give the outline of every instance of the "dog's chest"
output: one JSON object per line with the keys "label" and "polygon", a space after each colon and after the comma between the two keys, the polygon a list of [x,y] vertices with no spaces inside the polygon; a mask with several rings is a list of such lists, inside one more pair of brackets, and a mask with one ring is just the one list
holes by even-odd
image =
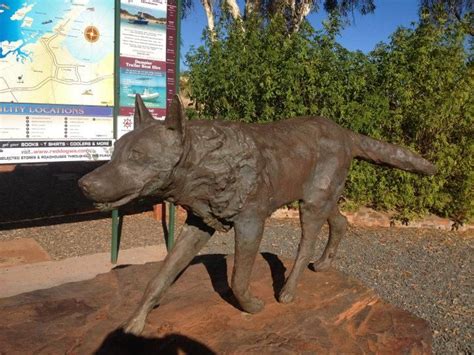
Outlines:
{"label": "dog's chest", "polygon": [[209,225],[219,230],[228,230],[231,226],[230,219],[243,209],[248,198],[257,187],[259,170],[258,152],[252,138],[240,131],[229,127],[207,127],[207,129],[199,129],[188,133],[187,140],[188,150],[185,159],[176,171],[174,185],[176,186],[177,196],[176,202],[203,218]]}

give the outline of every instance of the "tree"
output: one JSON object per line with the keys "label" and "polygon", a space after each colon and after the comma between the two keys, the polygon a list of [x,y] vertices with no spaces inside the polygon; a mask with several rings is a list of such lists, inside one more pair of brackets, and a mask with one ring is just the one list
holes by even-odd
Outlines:
{"label": "tree", "polygon": [[[317,11],[322,7],[328,12],[337,12],[343,16],[358,11],[363,14],[372,13],[375,9],[375,0],[246,0],[242,10],[236,0],[201,0],[201,3],[204,8],[206,14],[208,25],[208,30],[212,39],[215,35],[215,28],[216,18],[222,16],[228,16],[235,21],[240,21],[244,22],[250,18],[255,17],[259,17],[265,19],[269,19],[278,14],[284,16],[286,28],[288,33],[293,33],[298,32],[304,19],[308,16],[311,11]],[[189,9],[191,5],[190,0],[185,3],[185,8]]]}
{"label": "tree", "polygon": [[432,22],[436,24],[442,24],[456,22],[460,23],[462,26],[464,31],[472,36],[474,35],[474,9],[472,0],[420,0],[420,12],[427,12],[431,17]]}
{"label": "tree", "polygon": [[[336,12],[345,17],[357,11],[363,14],[374,13],[376,0],[244,0],[243,10],[239,6],[237,0],[200,0],[207,17],[209,34],[213,39],[215,35],[215,24],[220,16],[229,16],[234,20],[245,22],[249,17],[256,16],[267,19],[271,18],[277,14],[284,15],[288,32],[293,33],[298,32],[304,19],[313,11],[319,11],[321,7],[329,13]],[[431,17],[433,23],[440,24],[452,22],[461,22],[466,33],[474,36],[474,20],[472,0],[419,0],[420,12],[427,12]],[[192,0],[184,0],[183,5],[186,15],[193,6]]]}

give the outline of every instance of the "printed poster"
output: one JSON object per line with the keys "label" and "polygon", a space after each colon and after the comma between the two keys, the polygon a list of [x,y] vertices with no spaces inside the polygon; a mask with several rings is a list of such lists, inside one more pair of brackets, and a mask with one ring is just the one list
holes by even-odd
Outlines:
{"label": "printed poster", "polygon": [[[170,93],[170,75],[175,75],[175,62],[169,63],[169,52],[175,53],[175,32],[169,32],[170,24],[175,27],[176,6],[174,2],[162,0],[122,0],[120,12],[120,89],[119,116],[117,122],[117,138],[133,129],[133,120],[135,97],[138,93],[147,107],[156,119],[164,119],[166,115],[166,110],[169,103]],[[170,66],[173,66],[173,72],[169,71]],[[175,87],[173,85],[172,89],[174,94]]]}
{"label": "printed poster", "polygon": [[[156,119],[163,119],[176,88],[176,28],[177,8],[175,0],[121,0],[121,9],[114,9],[115,0],[0,0],[0,164],[90,160],[105,160],[110,158],[114,141],[133,128],[134,95],[139,94]],[[115,17],[120,21],[120,43],[115,43]],[[119,102],[114,102],[114,85],[119,91]],[[120,55],[115,56],[115,48],[120,44]],[[113,72],[117,62],[119,68],[118,72]],[[114,123],[114,107],[117,114]]]}
{"label": "printed poster", "polygon": [[[104,146],[111,147],[113,138],[114,32],[114,0],[0,0],[0,164],[5,163],[102,159],[108,159],[110,152],[95,148],[99,138]],[[24,147],[35,145],[42,150],[36,154],[27,153]],[[54,148],[41,142],[53,141]],[[70,142],[74,143],[75,151],[71,153]],[[83,142],[81,148],[77,142]]]}

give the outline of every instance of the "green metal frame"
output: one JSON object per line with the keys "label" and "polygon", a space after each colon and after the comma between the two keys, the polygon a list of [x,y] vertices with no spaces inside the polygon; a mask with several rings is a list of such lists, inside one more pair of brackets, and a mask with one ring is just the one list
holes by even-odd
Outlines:
{"label": "green metal frame", "polygon": [[[120,73],[119,60],[116,59],[120,57],[120,10],[121,0],[115,0],[114,15],[114,59],[114,96],[113,119],[114,138],[116,138],[118,129],[117,124],[117,120],[119,107]],[[112,229],[111,252],[111,261],[113,264],[117,263],[118,256],[120,245],[120,241],[122,229],[123,216],[120,216],[118,208],[112,211]]]}
{"label": "green metal frame", "polygon": [[[179,94],[180,90],[180,58],[181,36],[181,24],[182,4],[182,0],[177,0],[177,9],[176,28],[177,26],[176,43],[176,76],[175,80],[176,84],[176,94]],[[169,231],[167,245],[167,250],[170,251],[174,245],[175,221],[175,206],[172,204],[170,204],[169,213]]]}
{"label": "green metal frame", "polygon": [[119,211],[118,209],[114,209],[112,212],[112,230],[111,253],[111,261],[113,264],[117,263],[119,250],[120,246],[120,241],[121,237],[122,229],[123,216],[120,216]]}
{"label": "green metal frame", "polygon": [[[117,263],[120,245],[120,242],[122,230],[123,216],[121,216],[118,209],[114,209],[112,212],[112,229],[111,252],[111,261],[113,264]],[[179,94],[180,62],[181,28],[182,0],[177,0],[177,15],[176,24],[177,28],[176,45],[176,93]],[[117,123],[120,86],[120,73],[119,60],[115,59],[114,62],[114,106],[113,111],[114,123],[114,138],[117,138]],[[114,21],[115,25],[114,38],[114,58],[120,58],[120,12],[121,0],[115,0],[115,16]],[[172,248],[175,240],[175,206],[169,203],[168,237],[166,245],[169,252]]]}

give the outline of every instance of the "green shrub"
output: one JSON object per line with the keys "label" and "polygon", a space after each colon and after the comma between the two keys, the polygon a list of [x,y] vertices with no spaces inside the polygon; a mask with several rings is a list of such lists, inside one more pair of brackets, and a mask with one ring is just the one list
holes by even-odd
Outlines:
{"label": "green shrub", "polygon": [[299,32],[289,36],[281,19],[277,17],[270,21],[248,20],[242,25],[224,21],[218,26],[216,40],[191,51],[187,56],[190,94],[196,105],[195,116],[211,119],[240,120],[246,122],[266,122],[299,115],[319,115],[327,117],[350,129],[377,138],[410,147],[437,165],[439,172],[435,177],[422,177],[396,170],[377,167],[363,162],[353,162],[344,197],[350,206],[364,205],[387,210],[396,210],[400,218],[410,218],[415,215],[431,212],[462,222],[473,218],[473,180],[474,138],[473,125],[473,68],[462,31],[454,26],[436,27],[423,20],[413,29],[401,28],[394,33],[389,44],[379,44],[372,53],[352,52],[339,45],[335,40],[340,27],[339,18],[333,15],[321,31],[316,31],[306,23]]}

